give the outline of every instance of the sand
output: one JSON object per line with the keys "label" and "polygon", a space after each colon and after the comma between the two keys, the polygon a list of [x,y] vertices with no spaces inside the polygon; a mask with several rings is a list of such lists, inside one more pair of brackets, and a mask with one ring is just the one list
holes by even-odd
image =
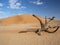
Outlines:
{"label": "sand", "polygon": [[[22,27],[24,27],[19,24],[34,24],[35,25],[28,25],[27,27],[38,27],[40,26],[39,21],[31,15],[29,14],[22,14],[24,15],[20,15],[6,18],[1,20],[0,27],[1,26],[5,26],[5,27],[8,26],[12,26],[12,25],[17,27],[13,28],[10,28],[12,27],[6,28],[2,28],[2,29],[1,31],[1,27],[0,28],[0,45],[60,45],[60,28],[57,32],[53,33],[41,32],[41,35],[39,36],[35,33],[34,32],[22,33],[17,33],[22,30],[26,30],[27,29],[27,30],[29,29],[25,28],[24,29],[19,27],[20,26]],[[60,21],[54,20],[53,23],[54,21],[53,25],[60,25]],[[40,17],[39,17],[43,22],[44,24],[44,18]],[[51,22],[50,26],[52,24]],[[27,26],[23,25],[25,26],[25,27]],[[19,17],[19,18],[18,19],[18,17]],[[19,25],[19,26],[18,26],[18,25]]]}

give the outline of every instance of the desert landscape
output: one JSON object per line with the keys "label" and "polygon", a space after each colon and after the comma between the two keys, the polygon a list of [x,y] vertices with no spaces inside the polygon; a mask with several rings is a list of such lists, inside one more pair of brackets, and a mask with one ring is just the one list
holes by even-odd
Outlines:
{"label": "desert landscape", "polygon": [[[6,18],[0,19],[0,45],[60,45],[60,27],[59,30],[58,30],[54,33],[48,33],[43,31],[43,33],[42,31],[40,36],[38,35],[34,32],[20,33],[18,32],[22,31],[31,30],[35,30],[37,26],[38,27],[42,27],[41,26],[39,22],[36,18],[31,15],[33,14],[23,14],[19,15]],[[53,26],[58,26],[56,25],[60,26],[60,20],[54,20],[48,25]],[[37,16],[44,24],[45,22],[45,18],[41,17],[42,16]],[[33,27],[33,28],[32,29],[32,27]]]}

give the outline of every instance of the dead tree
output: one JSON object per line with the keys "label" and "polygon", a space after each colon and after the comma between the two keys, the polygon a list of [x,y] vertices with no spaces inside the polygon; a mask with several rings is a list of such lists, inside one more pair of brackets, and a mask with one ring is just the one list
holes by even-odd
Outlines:
{"label": "dead tree", "polygon": [[[39,30],[39,34],[42,30],[43,31],[50,33],[55,33],[59,28],[59,26],[49,27],[47,24],[53,20],[54,20],[55,17],[50,18],[50,19],[47,23],[47,19],[45,15],[45,24],[40,20],[42,19],[39,19],[36,15],[32,15],[37,19],[38,19],[41,25],[41,29]],[[49,28],[57,28],[52,32],[48,31]],[[45,27],[48,26],[48,28]]]}
{"label": "dead tree", "polygon": [[[53,20],[54,20],[55,17],[49,18],[49,21],[47,21],[46,15],[45,18],[45,24],[43,23],[41,19],[40,19],[35,15],[33,14],[32,16],[34,17],[39,21],[41,28],[38,28],[36,31],[32,31],[34,32],[39,35],[41,35],[40,32],[43,31],[50,33],[55,33],[59,28],[59,26],[55,26],[53,27],[46,25]],[[29,32],[33,32],[31,31],[21,31],[18,33],[24,33]],[[49,30],[50,28],[54,28],[52,29],[57,28],[52,32],[49,31]],[[46,27],[47,26],[49,27]]]}

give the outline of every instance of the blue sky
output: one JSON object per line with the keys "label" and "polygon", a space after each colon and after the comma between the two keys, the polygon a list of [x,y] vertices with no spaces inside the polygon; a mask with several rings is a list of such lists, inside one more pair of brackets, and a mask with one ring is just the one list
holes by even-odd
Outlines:
{"label": "blue sky", "polygon": [[0,0],[0,18],[4,18],[12,16],[19,14],[34,14],[39,15],[43,17],[47,16],[48,17],[56,16],[55,17],[57,18],[55,19],[60,19],[60,0]]}

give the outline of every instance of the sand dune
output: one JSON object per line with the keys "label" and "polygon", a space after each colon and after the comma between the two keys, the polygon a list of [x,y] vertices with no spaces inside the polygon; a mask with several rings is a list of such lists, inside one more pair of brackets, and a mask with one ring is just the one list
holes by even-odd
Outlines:
{"label": "sand dune", "polygon": [[[0,20],[0,45],[60,45],[60,28],[56,33],[52,33],[50,34],[45,32],[41,32],[41,36],[39,36],[33,32],[23,33],[18,33],[19,31],[27,29],[26,28],[27,27],[40,27],[40,23],[39,22],[36,18],[29,14],[24,14],[22,15],[21,15],[10,17],[3,19]],[[55,25],[59,25],[60,27],[60,20],[53,20],[50,24],[51,26]],[[40,17],[39,17],[42,21],[44,24],[44,18]],[[25,28],[21,28],[24,27],[25,27]],[[13,27],[13,28],[12,29],[12,27]],[[29,29],[28,28],[28,30],[29,30]]]}
{"label": "sand dune", "polygon": [[[14,24],[27,23],[38,23],[38,20],[36,18],[29,14],[22,14],[24,15],[19,15],[11,17],[6,18],[1,20],[0,23],[3,24],[7,24],[5,25],[10,24]],[[40,19],[42,19],[41,16]]]}

